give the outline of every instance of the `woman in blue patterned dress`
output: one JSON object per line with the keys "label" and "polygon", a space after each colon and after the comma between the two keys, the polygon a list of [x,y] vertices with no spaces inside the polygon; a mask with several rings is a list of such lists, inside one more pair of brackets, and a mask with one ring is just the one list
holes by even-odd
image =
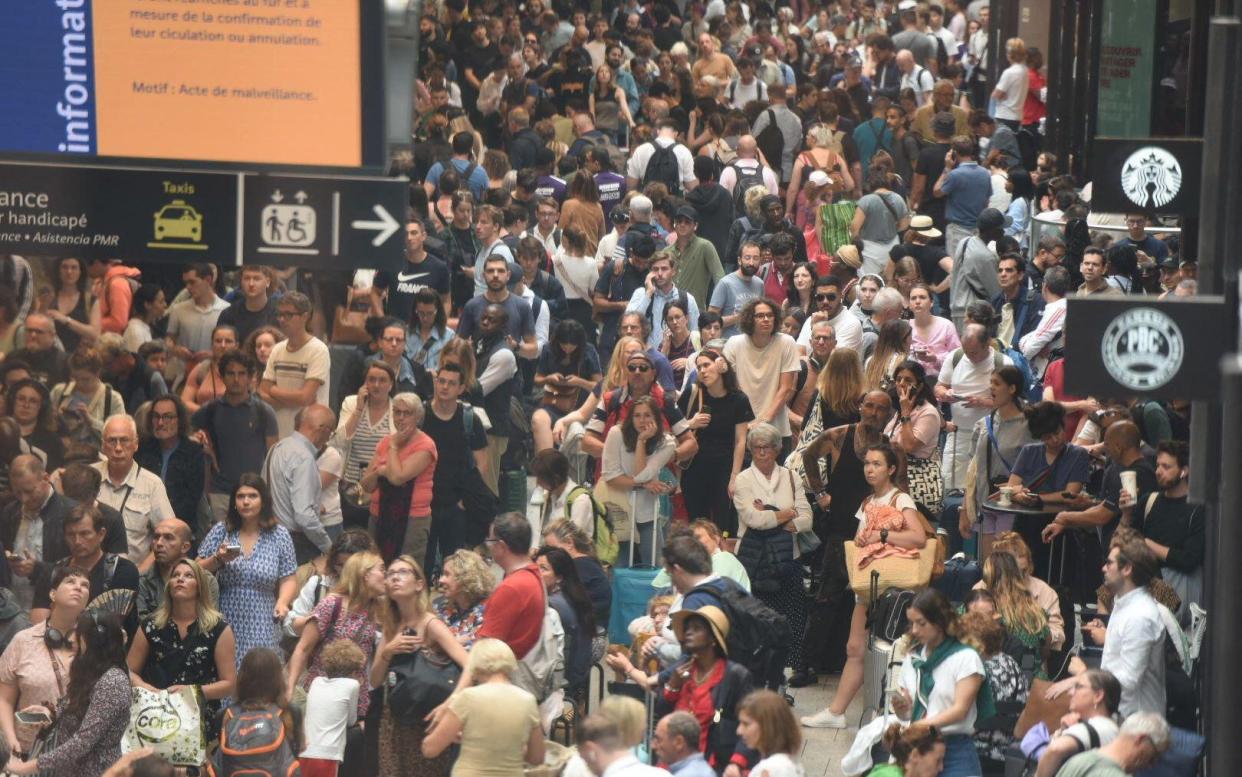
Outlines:
{"label": "woman in blue patterned dress", "polygon": [[252,472],[241,476],[232,496],[225,521],[214,525],[200,545],[199,558],[203,568],[216,574],[220,587],[219,609],[233,629],[236,641],[236,661],[239,666],[247,651],[255,647],[279,649],[280,625],[297,591],[294,575],[297,566],[291,535],[275,519],[268,487],[262,478]]}

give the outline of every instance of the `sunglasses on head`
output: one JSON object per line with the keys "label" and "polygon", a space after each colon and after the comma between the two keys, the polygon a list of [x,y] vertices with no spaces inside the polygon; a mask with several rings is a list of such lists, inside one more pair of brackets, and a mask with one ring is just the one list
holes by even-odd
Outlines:
{"label": "sunglasses on head", "polygon": [[650,371],[651,369],[650,365],[638,364],[633,364],[631,365],[627,365],[627,370],[632,373],[645,373]]}

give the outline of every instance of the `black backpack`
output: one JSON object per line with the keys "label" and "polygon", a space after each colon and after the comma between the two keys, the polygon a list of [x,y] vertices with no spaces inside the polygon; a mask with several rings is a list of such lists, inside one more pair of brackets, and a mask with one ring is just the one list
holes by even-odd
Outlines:
{"label": "black backpack", "polygon": [[[682,308],[683,308],[689,316],[688,293],[684,290],[678,288],[678,295],[677,300]],[[645,311],[645,317],[650,322],[654,322],[654,313],[653,313],[655,298],[650,296]]]}
{"label": "black backpack", "polygon": [[915,597],[915,591],[890,588],[875,598],[870,614],[870,633],[876,637],[891,642],[895,641],[907,632],[909,628],[907,611]]}
{"label": "black backpack", "polygon": [[787,618],[734,584],[726,582],[723,590],[711,584],[702,584],[690,591],[709,594],[718,601],[730,624],[727,647],[729,658],[745,666],[750,672],[756,686],[776,690],[783,684],[785,661],[791,636]]}
{"label": "black backpack", "polygon": [[678,144],[675,142],[665,147],[652,140],[654,152],[648,162],[642,183],[644,187],[653,182],[658,182],[666,185],[670,194],[681,195],[681,177],[679,164],[675,152]]}
{"label": "black backpack", "polygon": [[773,110],[768,108],[767,115],[769,122],[756,137],[756,143],[766,160],[767,164],[775,169],[782,164],[784,145],[784,136],[778,124]]}
{"label": "black backpack", "polygon": [[735,162],[729,165],[735,172],[736,178],[733,188],[734,218],[746,216],[745,193],[754,186],[766,186],[763,176],[763,164],[759,164],[753,169],[742,167]]}

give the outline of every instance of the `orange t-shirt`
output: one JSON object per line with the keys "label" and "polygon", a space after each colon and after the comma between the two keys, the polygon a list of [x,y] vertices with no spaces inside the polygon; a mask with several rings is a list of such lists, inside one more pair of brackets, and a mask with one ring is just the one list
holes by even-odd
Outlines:
{"label": "orange t-shirt", "polygon": [[[401,462],[420,451],[428,451],[431,455],[432,461],[414,480],[409,513],[410,517],[430,517],[434,475],[438,456],[434,440],[420,430],[398,454]],[[385,436],[376,446],[375,459],[384,460],[388,455],[390,436]],[[373,514],[379,514],[379,488],[372,495],[371,509]]]}

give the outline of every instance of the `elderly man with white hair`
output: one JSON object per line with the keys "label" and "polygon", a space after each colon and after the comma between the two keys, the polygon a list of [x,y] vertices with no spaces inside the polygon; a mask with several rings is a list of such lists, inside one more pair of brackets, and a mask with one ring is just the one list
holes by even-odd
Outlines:
{"label": "elderly man with white hair", "polygon": [[918,64],[910,50],[904,49],[896,54],[896,64],[901,76],[900,89],[910,88],[914,91],[917,105],[921,106],[927,103],[934,84],[934,79],[931,73],[924,67]]}
{"label": "elderly man with white hair", "polygon": [[164,484],[157,474],[140,466],[134,459],[138,446],[138,433],[134,417],[127,415],[114,415],[105,421],[103,432],[103,451],[106,461],[92,465],[103,476],[97,501],[116,510],[122,515],[128,542],[127,557],[143,571],[150,567],[153,560],[151,549],[152,534],[156,525],[165,520],[177,517],[170,503]]}
{"label": "elderly man with white hair", "polygon": [[1058,772],[1058,777],[1119,777],[1137,772],[1155,763],[1161,754],[1168,749],[1170,737],[1168,724],[1160,714],[1153,712],[1138,712],[1129,716],[1122,725],[1116,739],[1100,748],[1080,753],[1069,760]]}
{"label": "elderly man with white hair", "polygon": [[904,310],[905,300],[897,289],[890,287],[880,288],[873,299],[871,314],[863,323],[863,352],[862,356],[864,361],[870,357],[878,340],[879,332],[886,323],[900,318]]}

